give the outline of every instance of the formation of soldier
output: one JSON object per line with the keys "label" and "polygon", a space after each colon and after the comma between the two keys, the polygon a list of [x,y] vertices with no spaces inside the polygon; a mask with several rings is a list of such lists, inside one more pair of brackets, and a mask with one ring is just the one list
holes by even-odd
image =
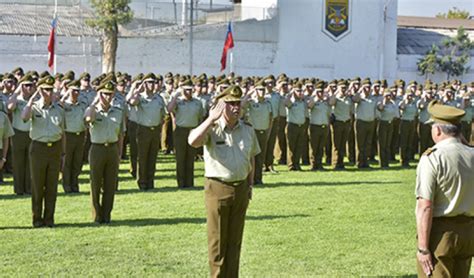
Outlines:
{"label": "formation of soldier", "polygon": [[430,133],[428,105],[434,99],[466,111],[461,121],[463,135],[469,142],[474,111],[474,82],[463,84],[458,80],[436,84],[428,80],[423,85],[413,81],[397,80],[389,87],[387,81],[356,78],[326,81],[315,78],[290,78],[286,75],[259,77],[241,77],[232,73],[215,77],[204,74],[193,76],[168,73],[163,76],[151,73],[133,76],[120,72],[103,74],[93,79],[87,72],[77,76],[71,71],[53,76],[46,72],[39,74],[35,71],[24,72],[20,67],[1,76],[0,112],[1,133],[0,148],[3,155],[0,164],[5,172],[12,172],[15,195],[32,194],[34,226],[53,225],[59,173],[62,172],[62,185],[65,193],[79,192],[79,177],[84,162],[90,163],[91,186],[94,222],[109,223],[115,192],[118,188],[118,164],[129,153],[130,173],[136,179],[139,189],[146,191],[154,188],[156,160],[160,150],[167,154],[174,153],[176,157],[176,177],[178,188],[194,187],[194,160],[203,158],[202,148],[192,148],[187,141],[189,133],[207,117],[216,97],[233,84],[243,89],[241,118],[252,126],[257,136],[261,151],[255,158],[255,184],[263,184],[262,172],[275,172],[274,163],[286,165],[290,171],[300,171],[302,165],[310,165],[313,171],[324,170],[329,165],[338,170],[344,169],[346,164],[353,164],[362,170],[377,162],[384,169],[399,156],[401,167],[408,167],[410,161],[433,145]]}

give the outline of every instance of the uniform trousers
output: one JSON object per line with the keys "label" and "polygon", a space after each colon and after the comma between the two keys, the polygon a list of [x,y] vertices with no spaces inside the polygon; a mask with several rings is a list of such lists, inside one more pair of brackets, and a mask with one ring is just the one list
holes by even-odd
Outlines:
{"label": "uniform trousers", "polygon": [[31,141],[29,153],[30,153],[30,163],[32,187],[32,204],[33,226],[38,227],[43,225],[54,226],[54,216],[60,168],[61,166],[62,140],[51,143],[46,143],[35,141]]}
{"label": "uniform trousers", "polygon": [[406,120],[402,120],[400,123],[400,152],[401,162],[402,166],[408,166],[411,158],[414,151],[413,143],[416,124],[415,126],[415,121],[411,120],[412,121]]}
{"label": "uniform trousers", "polygon": [[154,187],[154,181],[156,166],[156,161],[159,149],[160,139],[161,126],[149,127],[137,124],[137,128],[136,137],[136,141],[138,152],[138,178],[137,182],[140,189],[144,190],[153,189]]}
{"label": "uniform trousers", "polygon": [[277,136],[277,143],[274,154],[277,158],[279,164],[286,164],[287,154],[287,147],[286,134],[285,134],[287,122],[286,117],[280,116],[279,119],[279,126]]}
{"label": "uniform trousers", "polygon": [[392,135],[393,131],[393,122],[391,121],[387,121],[379,120],[377,129],[378,137],[379,161],[380,166],[383,167],[389,167],[389,161],[391,157],[391,141],[393,137]]}
{"label": "uniform trousers", "polygon": [[265,155],[264,162],[265,168],[269,168],[273,166],[274,158],[274,152],[279,126],[279,117],[277,117],[272,120],[272,125],[271,129],[268,134],[267,147],[264,152],[262,149],[262,151]]}
{"label": "uniform trousers", "polygon": [[287,130],[286,134],[287,136],[288,152],[287,150],[288,155],[287,160],[288,166],[290,170],[301,170],[300,164],[302,144],[304,134],[304,128],[303,124],[297,125],[299,124],[289,123],[287,125]]}
{"label": "uniform trousers", "polygon": [[333,159],[332,163],[335,168],[344,168],[344,158],[346,150],[346,145],[349,135],[351,128],[351,121],[349,120],[345,122],[340,121],[336,120],[333,125],[333,131],[332,135],[333,147],[332,159]]}
{"label": "uniform trousers", "polygon": [[161,136],[161,150],[167,153],[169,153],[173,148],[173,136],[172,121],[171,116],[167,114],[164,118],[163,121]]}
{"label": "uniform trousers", "polygon": [[128,121],[127,132],[129,141],[130,151],[130,173],[135,177],[137,173],[138,150],[137,147],[137,123],[133,121],[129,120]]}
{"label": "uniform trousers", "polygon": [[269,130],[256,130],[255,128],[255,131],[260,148],[261,152],[255,156],[255,171],[254,180],[255,184],[262,182],[263,179],[262,174],[262,169],[264,162],[265,157],[265,153],[267,150],[267,145],[269,138]]}
{"label": "uniform trousers", "polygon": [[434,144],[431,134],[431,125],[422,123],[420,122],[418,126],[419,139],[420,147],[420,154],[423,154],[426,149],[433,146]]}
{"label": "uniform trousers", "polygon": [[398,154],[400,149],[400,122],[401,122],[400,118],[394,118],[392,122],[393,123],[391,143],[391,149],[390,158],[391,160],[395,160],[396,158],[396,154]]}
{"label": "uniform trousers", "polygon": [[461,132],[465,139],[469,142],[471,141],[472,127],[472,122],[462,121],[461,122]]}
{"label": "uniform trousers", "polygon": [[239,265],[243,234],[246,212],[249,201],[249,187],[247,181],[236,182],[232,184],[225,183],[216,179],[206,178],[205,185],[205,201],[207,213],[208,254],[211,277],[238,277],[239,271]]}
{"label": "uniform trousers", "polygon": [[81,172],[83,163],[83,154],[85,142],[85,131],[81,132],[75,133],[65,132],[66,140],[66,149],[64,159],[64,165],[62,177],[63,188],[65,192],[79,192],[79,176]]}
{"label": "uniform trousers", "polygon": [[323,169],[322,163],[322,159],[324,151],[324,147],[326,146],[329,135],[329,125],[320,125],[310,124],[310,141],[312,153],[311,156],[311,163],[312,169]]}
{"label": "uniform trousers", "polygon": [[184,127],[176,126],[174,133],[174,138],[176,161],[176,167],[177,179],[178,187],[182,188],[185,187],[194,187],[194,162],[197,150],[197,149],[193,147],[188,144],[188,139],[189,133],[192,128],[188,128]]}
{"label": "uniform trousers", "polygon": [[[472,259],[474,255],[474,218],[465,216],[457,216],[453,217],[434,217],[430,234],[429,249],[432,253],[433,262],[434,266],[434,270],[431,277],[469,277]],[[427,277],[420,264],[416,263],[419,277]]]}
{"label": "uniform trousers", "polygon": [[355,127],[356,140],[357,150],[357,167],[368,167],[368,159],[370,155],[370,150],[372,145],[372,141],[373,135],[375,128],[374,121],[370,121],[356,120]]}
{"label": "uniform trousers", "polygon": [[119,147],[116,141],[115,143],[103,144],[92,144],[89,152],[91,188],[92,210],[92,216],[95,222],[102,223],[108,223],[111,219],[111,212],[113,208],[114,198],[118,182],[119,156]]}
{"label": "uniform trousers", "polygon": [[304,129],[303,134],[302,141],[301,154],[302,164],[305,165],[309,165],[310,163],[310,152],[309,147],[310,149],[309,134],[309,127],[310,123],[309,118],[305,118],[305,122],[303,128]]}
{"label": "uniform trousers", "polygon": [[30,156],[29,151],[31,140],[29,136],[29,132],[22,131],[14,129],[15,134],[12,137],[11,142],[12,148],[13,176],[14,192],[17,194],[31,194],[31,185],[30,162],[29,164]]}
{"label": "uniform trousers", "polygon": [[348,159],[351,163],[355,163],[356,161],[356,144],[355,125],[355,120],[352,115],[352,119],[350,121],[350,129],[348,137],[347,146],[347,155]]}

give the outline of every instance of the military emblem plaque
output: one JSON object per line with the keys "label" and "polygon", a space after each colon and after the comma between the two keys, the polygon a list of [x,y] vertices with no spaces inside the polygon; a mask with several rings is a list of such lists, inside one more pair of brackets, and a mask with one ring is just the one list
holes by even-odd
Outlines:
{"label": "military emblem plaque", "polygon": [[323,32],[336,41],[339,40],[349,33],[351,25],[350,22],[351,18],[350,11],[350,0],[324,0]]}

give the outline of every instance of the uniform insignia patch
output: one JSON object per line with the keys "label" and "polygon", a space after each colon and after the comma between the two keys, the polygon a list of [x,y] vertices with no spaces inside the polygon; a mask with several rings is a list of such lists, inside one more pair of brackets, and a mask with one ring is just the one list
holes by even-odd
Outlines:
{"label": "uniform insignia patch", "polygon": [[426,149],[424,153],[423,152],[422,156],[428,156],[436,150],[436,148],[430,148]]}

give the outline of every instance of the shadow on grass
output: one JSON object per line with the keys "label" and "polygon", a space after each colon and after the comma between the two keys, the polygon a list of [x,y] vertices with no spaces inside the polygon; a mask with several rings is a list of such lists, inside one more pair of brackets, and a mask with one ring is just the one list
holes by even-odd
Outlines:
{"label": "shadow on grass", "polygon": [[393,278],[415,278],[419,277],[415,274],[408,274],[406,275],[400,275],[396,276],[390,275],[384,276],[386,275],[374,276],[362,276],[360,277],[365,277],[382,278],[390,278],[388,277]]}
{"label": "shadow on grass", "polygon": [[[99,227],[119,227],[124,226],[133,227],[156,226],[167,225],[190,224],[202,224],[206,223],[206,218],[199,218],[201,217],[194,218],[178,217],[176,218],[150,218],[134,219],[114,220],[109,224],[105,225],[101,225],[94,223],[90,222],[74,223],[57,223],[54,229],[63,228],[76,228]],[[246,216],[246,220],[251,221],[263,221],[281,219],[289,219],[294,218],[309,217],[309,215],[303,214],[295,214],[293,215],[270,215],[250,216]],[[0,230],[24,230],[35,229],[29,226],[9,226],[5,227],[0,227]]]}
{"label": "shadow on grass", "polygon": [[253,187],[258,188],[263,188],[261,189],[270,188],[282,187],[303,186],[321,186],[319,187],[327,186],[331,187],[332,186],[340,186],[363,185],[373,185],[396,184],[400,184],[403,182],[397,181],[344,181],[336,182],[326,181],[324,182],[287,182],[269,183],[265,183],[263,186],[259,185]]}

